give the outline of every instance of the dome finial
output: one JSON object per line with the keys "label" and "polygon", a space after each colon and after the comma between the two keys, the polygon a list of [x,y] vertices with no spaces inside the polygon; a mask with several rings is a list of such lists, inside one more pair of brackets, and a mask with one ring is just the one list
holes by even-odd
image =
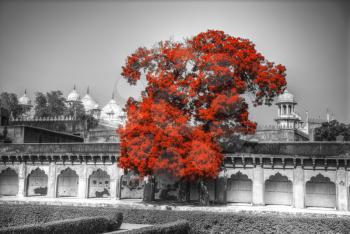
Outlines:
{"label": "dome finial", "polygon": [[76,88],[76,85],[74,83],[73,90],[77,89]]}
{"label": "dome finial", "polygon": [[27,94],[27,90],[25,88],[24,94]]}
{"label": "dome finial", "polygon": [[89,86],[87,86],[87,94],[89,94]]}
{"label": "dome finial", "polygon": [[114,90],[112,93],[112,99],[113,101],[115,97],[114,96]]}

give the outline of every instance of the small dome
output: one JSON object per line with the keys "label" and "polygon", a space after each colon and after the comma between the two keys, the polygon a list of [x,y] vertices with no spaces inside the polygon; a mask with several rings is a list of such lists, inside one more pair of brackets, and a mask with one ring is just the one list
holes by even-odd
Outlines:
{"label": "small dome", "polygon": [[99,106],[92,98],[89,94],[86,94],[81,100],[82,103],[84,107],[85,111],[89,111],[94,109],[98,109]]}
{"label": "small dome", "polygon": [[80,97],[75,88],[75,85],[71,93],[69,93],[67,97],[67,101],[75,102],[73,101],[79,101]]}
{"label": "small dome", "polygon": [[288,92],[288,90],[285,90],[284,93],[278,96],[277,103],[296,103],[294,95]]}
{"label": "small dome", "polygon": [[118,105],[114,99],[112,99],[102,108],[101,113],[101,119],[111,122],[115,124],[123,124],[123,122],[125,114],[121,107]]}
{"label": "small dome", "polygon": [[27,106],[31,105],[31,99],[27,96],[26,91],[26,89],[24,93],[18,100],[19,104],[22,105],[29,105]]}

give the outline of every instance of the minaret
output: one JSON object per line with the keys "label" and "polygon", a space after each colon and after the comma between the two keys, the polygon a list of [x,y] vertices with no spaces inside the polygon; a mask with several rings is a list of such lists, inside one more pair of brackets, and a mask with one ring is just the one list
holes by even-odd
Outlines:
{"label": "minaret", "polygon": [[298,127],[298,123],[301,121],[295,113],[295,107],[297,104],[293,95],[286,90],[285,90],[283,94],[279,96],[278,97],[276,104],[278,107],[278,116],[275,120],[277,124],[278,127],[282,129],[294,129]]}

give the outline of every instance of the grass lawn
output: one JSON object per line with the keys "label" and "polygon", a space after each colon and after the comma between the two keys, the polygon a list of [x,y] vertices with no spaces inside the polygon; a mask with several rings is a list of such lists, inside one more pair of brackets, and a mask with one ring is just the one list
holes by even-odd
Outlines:
{"label": "grass lawn", "polygon": [[245,212],[231,213],[219,213],[191,211],[153,210],[130,209],[122,208],[94,207],[53,206],[41,205],[28,205],[0,204],[0,227],[46,222],[56,220],[67,219],[86,216],[92,216],[109,215],[118,212],[122,212],[126,223],[155,224],[170,222],[180,219],[187,219],[190,223],[191,229],[191,233],[231,233],[235,232],[244,233],[350,233],[350,217],[339,217],[335,215],[297,214],[277,213],[270,212],[262,213]]}

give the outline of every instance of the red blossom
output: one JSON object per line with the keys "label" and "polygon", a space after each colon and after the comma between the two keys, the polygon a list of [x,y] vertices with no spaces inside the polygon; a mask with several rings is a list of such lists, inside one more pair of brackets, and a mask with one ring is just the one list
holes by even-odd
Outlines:
{"label": "red blossom", "polygon": [[151,49],[140,48],[127,58],[126,63],[123,67],[122,75],[131,85],[135,85],[142,75],[146,76],[147,84],[140,101],[130,99],[126,104],[127,118],[126,125],[119,130],[121,141],[121,156],[118,161],[120,167],[134,170],[143,176],[158,173],[169,173],[184,179],[209,178],[217,177],[223,158],[218,140],[224,137],[229,137],[235,134],[253,134],[257,124],[249,120],[248,106],[242,94],[250,93],[255,96],[254,105],[266,104],[270,105],[274,97],[282,93],[286,85],[286,68],[282,65],[275,65],[267,60],[255,50],[255,46],[250,40],[234,37],[226,34],[222,31],[210,30],[199,34],[181,44],[169,41],[161,42]]}

